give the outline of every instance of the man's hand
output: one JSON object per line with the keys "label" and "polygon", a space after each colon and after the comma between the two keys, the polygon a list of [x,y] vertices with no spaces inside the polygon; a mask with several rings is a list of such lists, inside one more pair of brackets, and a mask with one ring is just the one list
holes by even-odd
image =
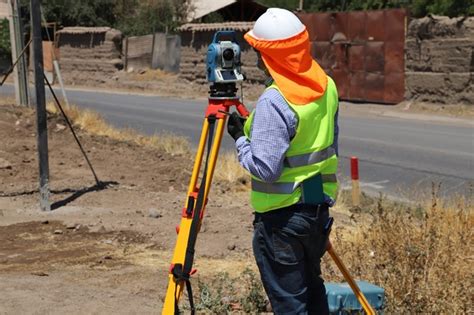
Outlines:
{"label": "man's hand", "polygon": [[244,136],[243,126],[246,120],[246,119],[240,116],[235,112],[233,112],[230,116],[229,114],[228,127],[227,125],[228,132],[232,137],[235,141],[242,136]]}

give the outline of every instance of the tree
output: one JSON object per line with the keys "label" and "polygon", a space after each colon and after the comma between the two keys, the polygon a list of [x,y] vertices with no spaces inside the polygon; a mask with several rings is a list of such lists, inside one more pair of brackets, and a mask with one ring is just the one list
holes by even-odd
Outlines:
{"label": "tree", "polygon": [[10,40],[9,23],[7,19],[0,19],[0,59],[6,58],[10,58],[11,51]]}
{"label": "tree", "polygon": [[[56,22],[60,25],[67,26],[110,26],[116,22],[115,15],[113,9],[117,1],[118,0],[83,0],[79,1],[71,0],[51,0],[47,1],[43,1],[41,8],[44,15],[47,21],[52,21]],[[25,20],[29,20],[29,10],[30,0],[21,0],[20,4],[22,11],[22,15]]]}
{"label": "tree", "polygon": [[140,35],[149,34],[153,32],[169,32],[175,30],[187,17],[192,7],[189,0],[149,0],[145,1],[131,0],[119,0],[116,9],[118,23],[114,26],[120,30],[126,35]]}
{"label": "tree", "polygon": [[[474,15],[474,0],[304,0],[304,10],[308,12],[346,11],[353,10],[373,10],[391,8],[407,8],[413,17],[422,17],[429,13],[441,15],[455,16],[464,15]],[[264,5],[284,8],[294,10],[298,7],[299,1],[295,0],[258,0]]]}
{"label": "tree", "polygon": [[463,15],[474,15],[474,1],[470,0],[469,1],[461,0],[434,0],[432,4],[428,5],[428,11],[435,14],[442,15],[446,15],[451,17]]}

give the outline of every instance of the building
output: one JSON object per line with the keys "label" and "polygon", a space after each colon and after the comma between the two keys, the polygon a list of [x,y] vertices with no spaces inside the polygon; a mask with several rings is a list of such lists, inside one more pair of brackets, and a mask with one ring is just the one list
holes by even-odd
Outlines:
{"label": "building", "polygon": [[178,29],[181,37],[181,53],[180,72],[182,77],[188,80],[200,83],[205,83],[206,79],[206,60],[207,48],[210,43],[215,32],[222,30],[235,30],[237,39],[242,51],[242,69],[249,81],[264,81],[263,73],[256,68],[256,64],[257,60],[256,55],[251,48],[243,38],[243,35],[252,28],[255,20],[268,9],[256,1],[246,0],[218,0],[216,1],[193,1],[189,20],[192,22],[183,25]]}
{"label": "building", "polygon": [[0,19],[7,18],[9,17],[9,9],[7,0],[0,0]]}
{"label": "building", "polygon": [[266,11],[267,7],[253,0],[217,0],[211,1],[195,0],[191,2],[190,13],[188,19],[191,22],[198,23],[202,22],[245,21],[254,21],[262,14]]}

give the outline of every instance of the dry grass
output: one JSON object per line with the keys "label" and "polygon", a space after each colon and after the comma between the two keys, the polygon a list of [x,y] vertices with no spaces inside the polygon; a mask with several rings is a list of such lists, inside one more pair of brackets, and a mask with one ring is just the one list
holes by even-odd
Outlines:
{"label": "dry grass", "polygon": [[[91,134],[108,137],[114,140],[132,142],[145,146],[160,149],[170,154],[181,155],[187,155],[193,159],[195,155],[192,151],[189,141],[184,137],[168,134],[157,134],[150,136],[143,135],[131,129],[119,129],[114,127],[109,124],[95,111],[80,109],[76,106],[63,106],[66,114],[75,126]],[[249,176],[242,168],[238,162],[235,153],[222,153],[219,157],[214,176],[216,181],[222,181],[230,183],[240,183],[244,186],[247,186],[249,182]],[[47,105],[48,112],[52,114],[59,114],[59,109],[50,101]]]}
{"label": "dry grass", "polygon": [[242,188],[249,187],[250,181],[250,176],[247,171],[243,169],[239,163],[235,152],[225,152],[219,156],[219,159],[216,167],[215,174],[215,180],[220,181],[228,182],[234,184],[241,184],[236,187]]}
{"label": "dry grass", "polygon": [[[359,228],[349,233],[337,231],[331,237],[334,247],[354,277],[376,284],[384,288],[386,293],[386,303],[384,312],[388,314],[472,314],[472,290],[473,274],[472,270],[474,207],[468,200],[462,199],[456,204],[443,204],[435,194],[431,203],[415,208],[381,199],[366,203],[364,215],[370,215],[372,223],[360,223]],[[238,309],[245,305],[244,310],[252,311],[261,310],[265,295],[261,287],[240,285],[245,276],[244,272],[240,277],[230,279],[219,274],[201,281],[197,294],[200,308],[213,312],[221,312]],[[341,282],[345,280],[329,256],[325,255],[322,265],[324,280]],[[245,300],[247,304],[243,303],[242,297],[250,297]],[[253,295],[259,299],[251,299]]]}
{"label": "dry grass", "polygon": [[[353,234],[334,233],[333,242],[336,250],[356,278],[366,280],[385,288],[387,300],[386,312],[398,314],[465,314],[473,312],[471,300],[473,275],[472,271],[473,249],[473,227],[474,220],[472,203],[464,198],[460,198],[457,204],[445,204],[434,194],[431,203],[417,208],[409,208],[405,205],[395,204],[382,199],[372,205],[372,223],[362,226]],[[325,256],[326,278],[333,280],[343,280],[339,272],[329,258]]]}
{"label": "dry grass", "polygon": [[3,95],[0,99],[0,105],[12,105],[16,103],[16,101],[14,97],[4,97]]}
{"label": "dry grass", "polygon": [[[77,106],[64,106],[64,110],[69,118],[75,126],[91,134],[108,137],[115,140],[133,142],[138,144],[163,150],[168,153],[173,154],[186,154],[190,152],[190,148],[189,143],[186,138],[178,136],[167,134],[148,136],[142,135],[131,129],[119,129],[114,127],[109,124],[95,111],[79,109]],[[59,109],[51,102],[47,104],[47,111],[52,114],[59,114]]]}

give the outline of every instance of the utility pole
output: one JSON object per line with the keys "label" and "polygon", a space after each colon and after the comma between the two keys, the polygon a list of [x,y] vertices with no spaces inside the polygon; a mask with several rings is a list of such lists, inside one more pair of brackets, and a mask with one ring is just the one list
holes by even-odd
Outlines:
{"label": "utility pole", "polygon": [[[10,40],[11,45],[12,64],[17,59],[18,55],[16,41],[17,43],[17,38],[15,33],[15,29],[13,19],[14,14],[13,11],[13,6],[11,1],[8,1],[9,18]],[[15,95],[16,103],[17,105],[21,105],[20,91],[19,86],[19,78],[18,71],[13,70],[13,76],[15,91]],[[15,68],[18,69],[18,67]]]}
{"label": "utility pole", "polygon": [[[20,59],[17,68],[19,75],[19,79],[20,99],[21,105],[29,106],[28,80],[27,55],[23,54]],[[12,0],[13,14],[12,20],[14,24],[15,30],[16,41],[17,49],[16,48],[17,53],[23,51],[25,43],[24,36],[23,27],[20,14],[19,4],[19,0]]]}
{"label": "utility pole", "polygon": [[299,0],[299,6],[298,11],[301,12],[303,11],[304,1],[305,0]]}
{"label": "utility pole", "polygon": [[51,210],[49,202],[49,173],[48,150],[47,125],[47,119],[45,101],[45,91],[43,65],[42,34],[40,0],[30,0],[31,22],[33,41],[33,60],[35,83],[36,103],[37,125],[37,139],[40,181],[40,207],[42,211],[49,211]]}
{"label": "utility pole", "polygon": [[[23,51],[24,45],[23,30],[20,15],[18,0],[8,0],[9,4],[10,22],[10,36],[11,40],[12,62],[16,61],[19,54]],[[29,106],[28,88],[28,72],[27,68],[26,55],[23,53],[14,70],[14,77],[15,89],[16,103],[19,105]]]}

